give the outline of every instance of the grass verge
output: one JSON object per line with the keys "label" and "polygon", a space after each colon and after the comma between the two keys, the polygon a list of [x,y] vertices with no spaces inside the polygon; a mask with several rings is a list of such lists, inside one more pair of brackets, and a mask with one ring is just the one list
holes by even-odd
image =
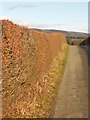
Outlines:
{"label": "grass verge", "polygon": [[54,108],[56,101],[56,97],[57,99],[58,91],[60,86],[60,82],[61,83],[64,72],[66,66],[68,54],[69,45],[65,44],[60,51],[58,55],[57,57],[56,55],[56,57],[53,61],[50,68],[49,74],[48,77],[49,75],[47,89],[45,92],[46,92],[46,95],[44,95],[44,99],[48,100],[47,101],[47,107],[46,105],[47,111],[45,112],[47,112],[46,116],[48,117],[52,117],[54,113]]}

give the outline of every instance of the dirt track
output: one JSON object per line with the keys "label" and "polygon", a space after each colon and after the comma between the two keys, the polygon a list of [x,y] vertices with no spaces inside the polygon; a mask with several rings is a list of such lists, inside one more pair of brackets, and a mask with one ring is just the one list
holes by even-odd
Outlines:
{"label": "dirt track", "polygon": [[70,46],[69,50],[67,63],[65,71],[62,82],[61,83],[58,96],[57,98],[57,102],[55,108],[55,113],[53,117],[56,118],[87,118],[88,116],[88,66],[87,51],[87,47],[82,47],[82,48],[78,46]]}

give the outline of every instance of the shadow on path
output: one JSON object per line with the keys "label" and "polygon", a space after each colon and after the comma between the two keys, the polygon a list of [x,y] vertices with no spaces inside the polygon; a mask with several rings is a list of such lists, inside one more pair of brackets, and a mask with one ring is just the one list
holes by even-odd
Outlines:
{"label": "shadow on path", "polygon": [[81,48],[85,51],[88,58],[88,64],[90,67],[90,46],[84,45],[80,45],[80,49]]}
{"label": "shadow on path", "polygon": [[[88,73],[88,111],[90,111],[90,106],[89,103],[90,105],[90,100],[89,95],[90,87],[89,89],[90,84],[89,79],[90,81],[90,73],[89,75],[90,71],[90,46],[84,45],[80,45],[80,48],[84,50],[87,56],[88,60],[88,71],[87,69]],[[83,56],[81,55],[83,63],[84,61],[83,60]],[[89,119],[90,117],[90,115],[88,114]]]}

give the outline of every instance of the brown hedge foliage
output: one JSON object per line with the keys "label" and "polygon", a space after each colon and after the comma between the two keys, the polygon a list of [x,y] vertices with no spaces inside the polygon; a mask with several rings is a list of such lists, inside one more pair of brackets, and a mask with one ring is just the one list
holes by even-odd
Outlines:
{"label": "brown hedge foliage", "polygon": [[[18,103],[21,99],[22,102],[21,103],[24,108],[27,104],[26,100],[27,101],[30,101],[27,103],[31,104],[35,97],[35,95],[33,92],[35,91],[32,85],[38,84],[38,81],[42,81],[46,74],[52,61],[58,53],[62,46],[63,45],[66,43],[66,38],[64,34],[60,33],[55,33],[49,34],[42,32],[41,32],[27,28],[17,25],[8,20],[4,20],[0,21],[2,24],[2,69],[2,97],[3,117],[17,116],[21,114],[21,109],[19,109],[20,105],[20,103]],[[33,116],[33,113],[29,112],[30,113],[30,117]],[[17,113],[17,109],[18,106],[18,111],[20,112]],[[17,107],[16,106],[16,102],[17,103]],[[42,84],[42,83],[43,82],[39,83]]]}

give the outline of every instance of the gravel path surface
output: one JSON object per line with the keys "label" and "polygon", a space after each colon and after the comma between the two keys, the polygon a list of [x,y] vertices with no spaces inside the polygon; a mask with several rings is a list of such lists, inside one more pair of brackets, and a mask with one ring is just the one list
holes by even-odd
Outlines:
{"label": "gravel path surface", "polygon": [[57,102],[55,106],[55,112],[53,116],[53,118],[87,118],[88,116],[88,60],[86,52],[87,52],[87,48],[86,46],[84,47],[74,46],[70,46],[69,50],[67,63],[65,71],[62,82],[61,83],[58,96],[57,98]]}

